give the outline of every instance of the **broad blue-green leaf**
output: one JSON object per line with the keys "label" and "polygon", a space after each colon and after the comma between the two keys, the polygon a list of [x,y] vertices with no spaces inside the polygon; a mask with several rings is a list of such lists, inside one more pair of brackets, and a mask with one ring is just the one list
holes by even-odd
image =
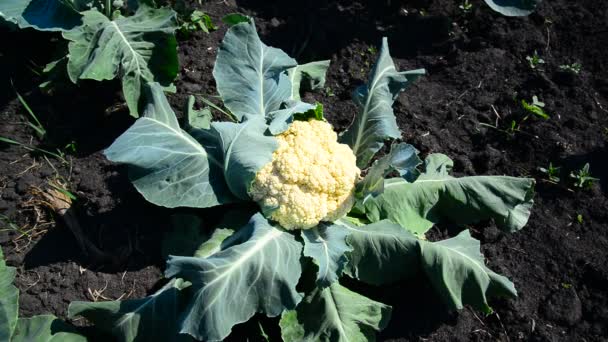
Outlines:
{"label": "broad blue-green leaf", "polygon": [[87,338],[77,333],[76,329],[52,315],[41,315],[30,318],[19,318],[18,322],[13,335],[11,342],[86,342]]}
{"label": "broad blue-green leaf", "polygon": [[349,231],[347,242],[353,249],[348,255],[348,262],[345,269],[345,273],[354,278],[373,285],[380,285],[395,282],[405,277],[413,275],[418,269],[418,255],[417,238],[402,227],[387,220],[382,221],[363,226],[358,226],[342,219],[335,222]]}
{"label": "broad blue-green leaf", "polygon": [[233,326],[248,320],[257,312],[261,312],[270,317],[276,316],[285,310],[293,309],[303,297],[297,292],[296,287],[302,271],[300,261],[302,246],[292,235],[272,226],[259,212],[252,217],[248,225],[239,231],[242,242],[205,258],[183,257],[170,257],[166,273],[167,277],[180,277],[191,282],[192,297],[180,320],[182,333],[187,333],[200,340],[211,341],[221,340],[228,336]]}
{"label": "broad blue-green leaf", "polygon": [[282,102],[290,98],[291,90],[291,85],[285,72],[298,64],[280,49],[269,47],[262,43],[256,31],[255,26],[252,21],[238,23],[228,30],[219,49],[213,73],[217,85],[217,89],[226,107],[240,120],[247,116],[257,116],[264,118],[269,113],[279,109]]}
{"label": "broad blue-green leaf", "polygon": [[458,224],[469,224],[492,218],[503,231],[512,232],[519,230],[527,223],[533,202],[534,179],[499,176],[479,176],[455,178],[448,175],[454,163],[446,156],[441,154],[432,154],[425,161],[426,169],[413,184],[401,179],[392,179],[386,180],[383,194],[374,198],[368,197],[364,202],[365,213],[372,222],[384,219],[388,219],[403,226],[415,234],[422,235],[436,223],[443,221],[449,221]]}
{"label": "broad blue-green leaf", "polygon": [[273,152],[278,148],[278,140],[268,133],[268,127],[264,119],[259,117],[250,117],[241,123],[225,122],[213,122],[208,134],[213,137],[210,145],[205,145],[221,154],[223,174],[231,193],[242,200],[249,200],[248,190],[257,172],[265,165],[271,161]]}
{"label": "broad blue-green leaf", "polygon": [[179,292],[190,285],[181,279],[174,279],[154,294],[145,298],[121,301],[89,302],[76,301],[70,304],[67,315],[71,318],[78,316],[84,317],[102,331],[113,335],[117,340],[123,342],[142,341],[179,341],[186,340],[185,336],[179,337],[178,332],[178,315],[181,309]]}
{"label": "broad blue-green leaf", "polygon": [[130,177],[137,190],[149,201],[157,205],[168,207],[209,207],[235,201],[223,179],[223,163],[205,150],[197,141],[180,128],[174,113],[170,107],[161,87],[157,84],[151,84],[149,88],[149,99],[143,117],[139,119],[105,151],[106,158],[115,162],[129,164]]}
{"label": "broad blue-green leaf", "polygon": [[123,93],[131,114],[135,117],[139,116],[138,106],[144,85],[149,82],[158,82],[164,87],[169,88],[178,71],[177,44],[174,33],[177,27],[175,12],[168,8],[154,9],[142,5],[133,16],[127,17],[120,16],[112,21],[96,10],[84,12],[83,25],[62,34],[69,42],[69,50],[68,74],[74,83],[81,79],[108,80],[121,77]]}
{"label": "broad blue-green leaf", "polygon": [[410,144],[400,143],[392,146],[389,153],[373,163],[365,177],[357,186],[357,196],[364,197],[368,195],[376,196],[380,194],[384,191],[384,178],[390,173],[396,171],[402,177],[409,181],[413,181],[418,175],[417,166],[423,162],[418,158],[418,151]]}
{"label": "broad blue-green leaf", "polygon": [[291,84],[291,98],[294,100],[300,100],[300,92],[302,89],[311,91],[324,87],[326,80],[326,73],[330,64],[330,60],[326,60],[322,61],[317,61],[295,66],[287,71]]}
{"label": "broad blue-green leaf", "polygon": [[9,22],[16,24],[21,28],[32,28],[43,31],[63,31],[72,29],[82,23],[81,14],[70,5],[69,1],[55,0],[2,0],[0,3],[0,17]]}
{"label": "broad blue-green leaf", "polygon": [[201,110],[194,110],[195,96],[190,95],[184,111],[186,115],[186,121],[188,126],[187,130],[191,128],[200,129],[209,129],[212,119],[212,114],[209,108],[207,107]]}
{"label": "broad blue-green leaf", "polygon": [[353,95],[353,99],[360,109],[352,124],[340,138],[340,142],[347,144],[351,147],[357,158],[357,166],[362,169],[366,168],[374,155],[384,144],[387,139],[396,139],[401,137],[401,133],[398,127],[392,106],[399,93],[412,83],[415,79],[424,74],[424,69],[402,72],[398,72],[389,54],[387,39],[383,39],[378,59],[370,75],[368,83],[357,88]]}
{"label": "broad blue-green leaf", "polygon": [[532,13],[541,1],[542,0],[484,0],[493,10],[498,12],[506,16],[526,16]]}
{"label": "broad blue-green leaf", "polygon": [[269,113],[268,118],[270,134],[277,135],[286,131],[294,120],[307,120],[311,118],[318,120],[323,120],[323,108],[322,104],[318,103],[314,105],[299,101],[289,100],[285,102],[285,108]]}
{"label": "broad blue-green leaf", "polygon": [[347,245],[346,239],[350,231],[339,224],[322,224],[311,229],[302,230],[302,237],[304,241],[304,255],[312,258],[318,266],[317,286],[326,287],[337,281],[342,273],[347,260],[345,253],[351,251],[351,247]]}
{"label": "broad blue-green leaf", "polygon": [[465,304],[488,313],[492,311],[487,302],[487,297],[513,297],[517,295],[514,285],[505,277],[495,273],[485,266],[483,256],[480,251],[480,242],[472,238],[467,229],[454,238],[436,242],[420,241],[420,249],[422,268],[438,293],[443,298],[447,305],[454,309],[462,309]]}
{"label": "broad blue-green leaf", "polygon": [[9,341],[17,323],[18,313],[18,307],[19,291],[13,284],[16,273],[16,268],[7,266],[5,262],[3,253],[0,247],[0,341]]}
{"label": "broad blue-green leaf", "polygon": [[301,301],[296,310],[283,312],[280,323],[283,341],[312,341],[361,342],[375,341],[375,333],[385,328],[388,323],[392,310],[390,306],[369,299],[344,287],[338,283],[334,283],[328,288],[316,288]]}

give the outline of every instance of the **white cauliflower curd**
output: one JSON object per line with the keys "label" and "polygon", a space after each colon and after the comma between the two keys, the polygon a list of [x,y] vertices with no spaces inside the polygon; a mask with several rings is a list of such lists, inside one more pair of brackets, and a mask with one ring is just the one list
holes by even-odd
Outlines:
{"label": "white cauliflower curd", "polygon": [[280,145],[275,152],[271,161],[258,171],[250,189],[250,196],[265,209],[274,208],[269,214],[269,218],[276,221],[285,229],[305,229],[314,227],[321,221],[333,221],[345,215],[353,206],[355,183],[361,174],[356,165],[356,158],[349,146],[337,142],[337,136],[329,123],[312,119],[308,121],[294,121],[288,130],[276,136]]}

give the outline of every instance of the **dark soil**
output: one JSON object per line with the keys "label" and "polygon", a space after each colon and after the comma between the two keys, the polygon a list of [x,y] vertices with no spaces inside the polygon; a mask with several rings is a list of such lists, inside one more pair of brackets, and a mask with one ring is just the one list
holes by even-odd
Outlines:
{"label": "dark soil", "polygon": [[[379,336],[381,340],[482,341],[608,341],[608,68],[608,2],[593,0],[556,0],[543,2],[538,11],[528,18],[506,18],[492,12],[482,1],[473,1],[473,12],[464,14],[456,0],[407,1],[313,1],[244,0],[206,3],[201,7],[218,23],[223,15],[238,11],[254,16],[262,39],[269,45],[281,48],[302,62],[332,59],[326,90],[305,97],[324,103],[326,116],[339,130],[347,127],[356,111],[349,94],[356,86],[364,82],[382,36],[388,36],[392,55],[401,70],[423,68],[428,72],[398,99],[394,108],[406,142],[413,144],[424,154],[442,152],[454,159],[457,175],[491,174],[535,177],[537,181],[536,203],[529,224],[517,234],[502,234],[491,222],[472,227],[473,235],[480,240],[489,267],[513,280],[520,294],[517,299],[492,301],[494,313],[486,316],[467,308],[458,313],[448,313],[424,281],[368,290],[373,298],[395,306],[390,326]],[[9,264],[18,267],[17,285],[21,291],[21,316],[49,313],[65,318],[70,301],[143,297],[159,285],[164,265],[159,246],[171,211],[148,204],[130,185],[124,168],[109,163],[100,152],[131,124],[116,82],[89,83],[57,89],[50,97],[36,87],[43,79],[31,70],[50,61],[62,42],[58,35],[28,31],[16,32],[1,31],[6,40],[22,43],[0,45],[1,78],[0,107],[0,136],[54,151],[75,141],[76,151],[66,152],[65,162],[9,144],[0,144],[0,242]],[[217,49],[227,27],[221,23],[215,32],[181,37],[179,48],[181,72],[170,100],[179,115],[188,94],[216,94],[211,73]],[[76,195],[75,209],[86,235],[101,249],[116,256],[114,262],[92,263],[80,251],[74,237],[58,217],[36,202],[31,187],[41,187],[58,176],[67,182],[69,190]],[[8,80],[24,96],[49,133],[40,140],[25,123],[27,116]],[[573,186],[568,173],[581,167],[590,162],[592,174],[601,180],[582,190]],[[519,100],[530,101],[534,94],[545,103],[548,121],[524,112]],[[559,184],[552,183],[538,168],[550,165],[562,166]],[[429,235],[433,240],[455,235],[455,227],[439,226]],[[526,59],[536,51],[546,62],[533,70]],[[560,65],[580,62],[583,70],[578,74],[560,70]],[[241,326],[236,331],[257,340],[257,330],[249,330]],[[510,131],[512,120],[520,129]],[[210,211],[197,211],[206,218]]]}

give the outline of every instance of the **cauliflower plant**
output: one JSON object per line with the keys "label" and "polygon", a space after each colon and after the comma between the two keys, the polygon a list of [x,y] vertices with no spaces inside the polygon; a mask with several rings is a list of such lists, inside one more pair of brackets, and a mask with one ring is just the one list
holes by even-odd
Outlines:
{"label": "cauliflower plant", "polygon": [[270,209],[269,218],[275,220],[286,229],[305,229],[314,227],[321,221],[333,221],[345,215],[351,208],[354,202],[355,183],[361,174],[356,165],[356,158],[349,146],[337,142],[337,136],[329,123],[312,119],[308,121],[295,121],[288,130],[277,136],[279,147],[274,153],[271,161],[258,171],[250,189],[250,196],[265,209]]}

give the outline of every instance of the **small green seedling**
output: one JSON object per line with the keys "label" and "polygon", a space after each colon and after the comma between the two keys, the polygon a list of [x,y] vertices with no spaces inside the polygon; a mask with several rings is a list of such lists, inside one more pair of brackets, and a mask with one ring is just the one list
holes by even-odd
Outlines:
{"label": "small green seedling", "polygon": [[516,122],[518,121],[512,120],[510,126],[507,131],[512,134],[520,130],[520,125]]}
{"label": "small green seedling", "polygon": [[265,331],[261,323],[259,321],[258,324],[260,330],[260,334],[264,341],[268,342],[270,341],[269,337]]}
{"label": "small green seedling", "polygon": [[577,217],[576,218],[578,223],[581,224],[583,223],[583,215],[581,214],[577,214]]}
{"label": "small green seedling", "polygon": [[557,183],[560,181],[559,175],[560,173],[561,167],[554,167],[550,161],[548,168],[539,167],[539,171],[547,175],[548,179],[552,182]]}
{"label": "small green seedling", "polygon": [[535,69],[539,68],[542,64],[545,64],[545,62],[538,54],[536,50],[535,50],[533,55],[531,56],[526,56],[526,60],[527,60],[531,69]]}
{"label": "small green seedling", "polygon": [[575,73],[573,74],[578,74],[580,73],[582,69],[582,65],[579,63],[571,63],[573,64],[568,64],[560,65],[559,68],[560,70]]}
{"label": "small green seedling", "polygon": [[594,181],[598,181],[599,179],[591,176],[589,169],[591,164],[587,163],[581,169],[577,171],[577,173],[572,172],[569,176],[575,180],[575,184],[574,185],[579,188],[587,188],[591,186],[592,185]]}
{"label": "small green seedling", "polygon": [[[32,119],[32,121],[28,120],[27,123],[35,132],[39,139],[43,139],[46,135],[46,130],[35,114],[31,108],[22,96],[15,90],[15,94],[16,94],[18,99],[29,115]],[[12,79],[11,82],[12,85]],[[14,85],[13,88],[14,90]]]}
{"label": "small green seedling", "polygon": [[468,0],[464,0],[464,2],[458,7],[465,13],[467,13],[471,11],[473,7],[473,4]]}
{"label": "small green seedling", "polygon": [[71,141],[71,142],[67,144],[64,148],[68,153],[76,154],[75,153],[77,152],[77,148],[76,143],[75,141]]}
{"label": "small green seedling", "polygon": [[324,91],[326,96],[329,97],[334,97],[335,95],[335,94],[331,88],[332,87],[326,86],[328,87],[325,87]]}
{"label": "small green seedling", "polygon": [[38,152],[49,156],[54,157],[60,160],[64,163],[68,164],[68,162],[64,157],[63,153],[59,151],[56,153],[43,149],[39,148],[17,141],[4,137],[0,136],[0,142],[2,142],[8,144],[19,146],[30,152]]}
{"label": "small green seedling", "polygon": [[77,199],[76,195],[71,192],[62,186],[58,182],[57,184],[53,183],[49,183],[50,186],[54,189],[70,199],[70,200],[74,201],[78,200]]}
{"label": "small green seedling", "polygon": [[207,14],[203,12],[198,10],[194,10],[183,22],[180,27],[179,30],[182,34],[186,35],[200,30],[206,33],[210,31],[216,30],[217,28],[213,23],[211,19]]}
{"label": "small green seedling", "polygon": [[526,101],[522,99],[521,102],[523,108],[527,111],[544,119],[548,119],[551,117],[545,112],[544,112],[543,108],[545,105],[543,102],[539,101],[537,96],[533,96],[532,99],[532,103],[527,103]]}

